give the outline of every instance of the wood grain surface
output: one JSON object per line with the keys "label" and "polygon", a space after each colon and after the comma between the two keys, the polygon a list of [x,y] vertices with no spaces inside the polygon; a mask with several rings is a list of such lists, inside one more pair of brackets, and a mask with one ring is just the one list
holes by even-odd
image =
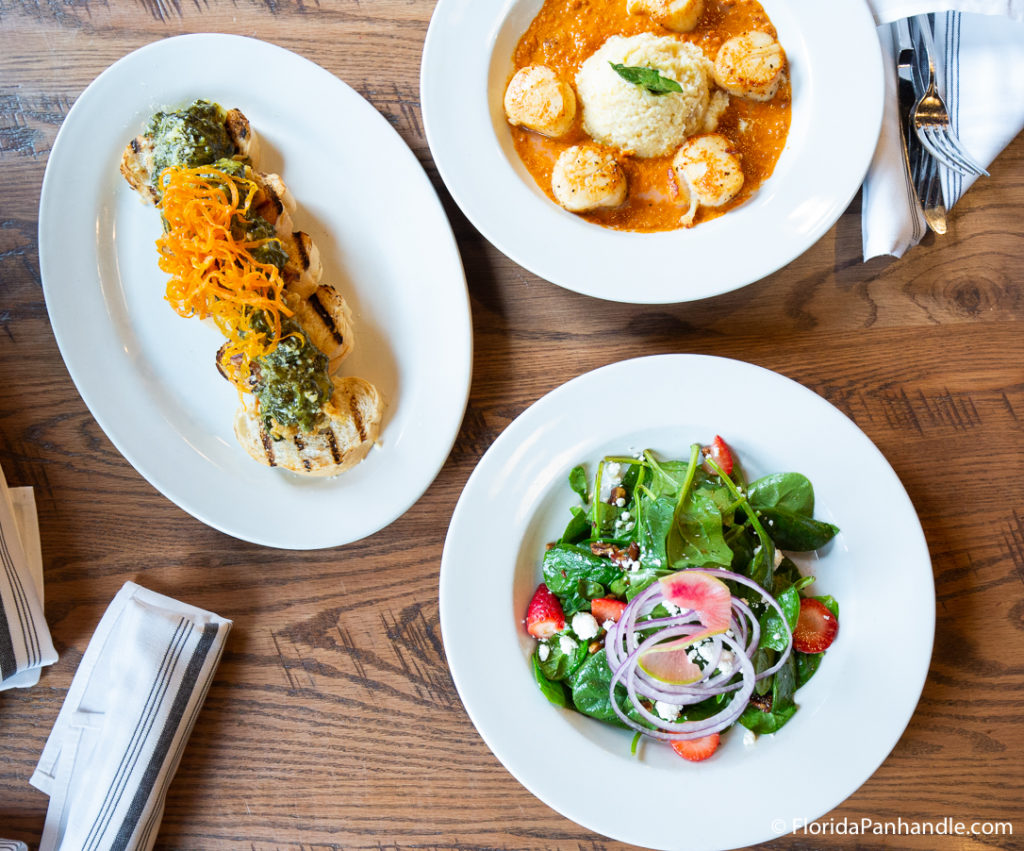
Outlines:
{"label": "wood grain surface", "polygon": [[[100,614],[127,578],[227,616],[236,622],[225,655],[170,792],[157,848],[268,851],[623,848],[564,819],[523,789],[491,754],[464,712],[447,669],[438,620],[438,564],[451,511],[475,463],[501,430],[539,396],[586,370],[642,353],[695,352],[742,359],[789,375],[822,395],[855,421],[890,460],[919,512],[933,560],[938,614],[932,666],[920,703],[903,738],[871,779],[825,819],[988,820],[1012,823],[1012,837],[788,836],[771,843],[775,849],[860,848],[957,849],[1024,848],[1024,272],[1024,138],[1017,138],[957,207],[945,238],[928,237],[903,258],[862,262],[859,199],[812,249],[778,273],[735,293],[679,306],[621,306],[581,297],[540,280],[501,255],[466,222],[437,176],[423,132],[418,95],[419,55],[433,5],[429,0],[263,0],[0,0],[0,462],[10,484],[36,488],[46,575],[46,614],[61,658],[33,688],[0,693],[0,836],[38,843],[48,800],[27,781]],[[170,35],[203,30],[259,36],[304,55],[351,84],[386,117],[425,165],[452,221],[467,272],[475,336],[473,382],[466,417],[449,460],[422,500],[390,527],[357,544],[323,552],[285,553],[240,542],[201,525],[155,491],[112,446],[74,389],[51,332],[41,289],[36,232],[40,183],[55,134],[81,90],[108,65],[139,46]],[[836,768],[825,753],[805,770],[808,783]],[[878,635],[879,665],[901,663],[883,633]],[[680,800],[680,822],[701,816],[692,796]],[[871,718],[850,735],[872,736]]]}

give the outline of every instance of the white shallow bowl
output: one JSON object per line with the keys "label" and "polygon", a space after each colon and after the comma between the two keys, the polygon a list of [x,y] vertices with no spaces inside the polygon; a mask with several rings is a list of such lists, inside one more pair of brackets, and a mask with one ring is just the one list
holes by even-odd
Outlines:
{"label": "white shallow bowl", "polygon": [[[143,47],[109,67],[79,97],[60,130],[49,159],[41,194],[39,240],[44,292],[54,334],[78,391],[114,445],[158,490],[201,521],[241,539],[281,548],[310,549],[345,544],[373,533],[398,517],[425,491],[445,461],[465,412],[471,369],[471,322],[461,261],[444,210],[416,158],[384,118],[348,86],[316,64],[272,44],[237,36],[202,34],[171,38]],[[156,110],[186,105],[199,96],[244,111],[261,140],[260,170],[279,172],[297,200],[295,226],[310,233],[323,258],[325,282],[335,283],[355,312],[356,349],[340,372],[373,381],[387,404],[380,441],[362,464],[337,478],[313,479],[261,466],[244,452],[232,433],[238,393],[216,373],[214,355],[224,338],[201,322],[179,318],[164,300],[167,277],[159,270],[154,242],[161,230],[158,211],[143,205],[118,172],[121,152]]]}
{"label": "white shallow bowl", "polygon": [[595,225],[558,207],[540,190],[519,159],[503,111],[503,92],[512,73],[514,48],[542,5],[542,0],[507,0],[495,4],[472,0],[438,0],[425,41],[421,72],[421,96],[425,129],[435,162],[453,197],[476,228],[507,256],[536,274],[567,289],[613,301],[651,304],[690,301],[731,291],[769,275],[806,251],[836,222],[860,186],[876,146],[881,121],[884,89],[880,49],[873,19],[863,0],[761,0],[788,55],[793,94],[792,121],[787,143],[773,174],[750,201],[725,215],[691,229],[648,234],[617,231]]}
{"label": "white shallow bowl", "polygon": [[[773,372],[738,361],[695,355],[666,355],[620,362],[578,377],[539,400],[512,423],[485,454],[469,480],[454,513],[443,553],[440,581],[440,617],[446,656],[463,703],[484,740],[513,776],[546,804],[588,829],[622,841],[657,849],[731,849],[768,840],[827,813],[866,781],[894,747],[915,709],[929,666],[934,629],[934,589],[929,554],[916,513],[892,468],[858,427],[817,394]],[[535,645],[522,624],[527,604],[540,579],[544,543],[558,539],[578,501],[566,482],[571,467],[587,463],[591,476],[600,457],[651,448],[663,457],[685,458],[693,442],[708,443],[716,433],[728,440],[750,477],[793,470],[808,475],[816,491],[816,516],[839,525],[840,535],[816,556],[801,559],[801,568],[818,576],[811,593],[835,595],[840,605],[840,632],[813,679],[797,693],[798,713],[779,733],[746,747],[740,727],[727,732],[718,753],[705,763],[687,763],[662,744],[644,743],[636,757],[630,755],[632,733],[548,704],[534,681],[529,658]],[[641,401],[610,407],[595,400],[620,397]],[[898,663],[882,649],[898,648]]]}

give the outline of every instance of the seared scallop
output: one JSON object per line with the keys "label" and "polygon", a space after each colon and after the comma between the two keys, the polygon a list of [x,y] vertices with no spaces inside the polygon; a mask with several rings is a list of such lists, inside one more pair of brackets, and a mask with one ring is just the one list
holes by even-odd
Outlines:
{"label": "seared scallop", "polygon": [[613,154],[594,145],[585,144],[567,148],[558,158],[552,171],[552,189],[557,201],[566,209],[573,212],[582,212],[603,208],[615,207],[622,204],[627,194],[627,181],[624,173]]}
{"label": "seared scallop", "polygon": [[690,209],[683,218],[683,225],[691,224],[697,206],[718,207],[728,203],[739,193],[744,181],[743,170],[732,143],[726,136],[715,133],[692,137],[680,148],[673,160],[673,168],[679,180],[689,193]]}
{"label": "seared scallop", "polygon": [[704,0],[627,0],[627,13],[632,14],[646,14],[654,20],[669,29],[683,33],[693,31],[704,11]]}
{"label": "seared scallop", "polygon": [[765,32],[751,31],[727,40],[718,51],[714,65],[714,77],[719,86],[734,95],[758,101],[766,101],[774,97],[782,77],[785,64],[785,53],[777,40]]}
{"label": "seared scallop", "polygon": [[509,123],[555,138],[565,135],[571,129],[576,113],[576,98],[571,85],[558,79],[554,71],[544,65],[530,65],[519,70],[512,78],[505,93],[504,106]]}

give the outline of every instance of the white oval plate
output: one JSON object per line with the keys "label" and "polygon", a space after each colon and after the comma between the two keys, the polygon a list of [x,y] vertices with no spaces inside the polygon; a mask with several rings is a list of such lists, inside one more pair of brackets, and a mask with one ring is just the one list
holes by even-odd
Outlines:
{"label": "white oval plate", "polygon": [[[892,468],[854,423],[816,394],[779,374],[738,361],[697,355],[665,355],[617,363],[580,376],[548,394],[520,415],[490,447],[470,478],[454,512],[443,554],[440,579],[440,620],[447,659],[463,703],[484,740],[513,776],[546,804],[586,828],[618,840],[656,849],[729,849],[765,841],[793,829],[795,819],[814,820],[836,806],[867,780],[895,745],[914,711],[929,666],[934,628],[934,589],[929,554],[916,513]],[[731,444],[750,477],[791,470],[808,475],[816,491],[816,516],[839,525],[842,531],[817,559],[802,564],[818,577],[811,592],[834,595],[840,603],[840,632],[813,679],[796,694],[800,709],[782,731],[747,748],[740,728],[728,732],[718,753],[705,763],[687,763],[661,744],[642,744],[638,757],[630,756],[631,733],[549,704],[534,682],[529,658],[534,645],[523,624],[527,604],[540,579],[544,543],[559,538],[578,499],[566,483],[570,468],[585,462],[591,475],[600,457],[651,448],[663,457],[686,458],[692,442],[706,443],[719,433]]]}
{"label": "white oval plate", "polygon": [[476,228],[502,252],[535,274],[570,290],[613,301],[650,304],[690,301],[734,290],[769,275],[806,251],[835,223],[858,190],[874,152],[881,123],[884,85],[878,37],[868,7],[862,0],[761,0],[788,55],[793,93],[792,122],[787,143],[773,174],[749,202],[721,217],[691,229],[649,234],[617,231],[592,224],[558,207],[539,189],[518,158],[503,112],[503,91],[512,73],[514,47],[542,5],[542,0],[507,0],[498,4],[473,0],[438,0],[426,38],[421,69],[421,93],[424,124],[434,160],[453,197]]}
{"label": "white oval plate", "polygon": [[[268,43],[236,36],[201,34],[166,39],[139,49],[108,68],[79,97],[59,132],[46,169],[40,204],[39,247],[45,299],[57,342],[79,393],[115,446],[155,488],[200,520],[233,536],[264,545],[295,549],[323,548],[355,541],[391,523],[418,499],[443,465],[462,420],[471,374],[471,327],[465,277],[447,218],[420,164],[387,121],[352,89],[315,63]],[[163,299],[167,277],[159,270],[154,242],[161,230],[157,210],[143,205],[118,172],[121,152],[156,110],[188,104],[198,96],[244,111],[261,139],[260,170],[280,173],[298,202],[295,225],[311,234],[323,257],[325,282],[336,283],[355,313],[356,348],[341,373],[366,378],[379,388],[387,405],[380,440],[364,462],[337,478],[314,479],[264,467],[245,454],[232,433],[238,394],[216,371],[213,357],[223,338],[199,321],[180,319]]]}

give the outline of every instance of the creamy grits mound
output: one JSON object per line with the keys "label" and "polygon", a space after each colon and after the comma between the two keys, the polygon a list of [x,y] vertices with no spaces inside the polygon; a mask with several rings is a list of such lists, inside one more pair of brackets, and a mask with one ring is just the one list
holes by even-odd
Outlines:
{"label": "creamy grits mound", "polygon": [[[718,97],[712,106],[711,87],[713,65],[697,46],[674,38],[644,33],[630,37],[612,36],[583,63],[576,77],[576,89],[583,111],[583,128],[595,141],[644,158],[667,155],[695,133],[714,130],[723,105]],[[679,83],[683,91],[657,94],[624,79],[614,70],[610,63],[657,69],[662,75]]]}

